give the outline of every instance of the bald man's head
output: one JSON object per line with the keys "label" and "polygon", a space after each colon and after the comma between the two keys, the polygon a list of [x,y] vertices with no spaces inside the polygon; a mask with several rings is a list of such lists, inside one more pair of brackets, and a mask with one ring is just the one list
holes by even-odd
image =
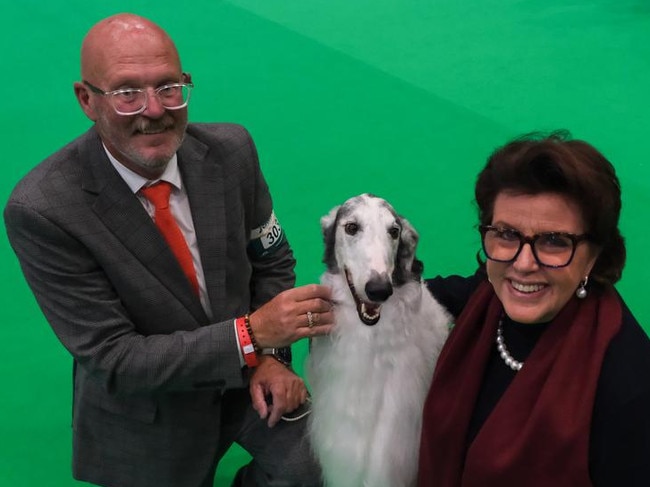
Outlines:
{"label": "bald man's head", "polygon": [[156,24],[145,18],[130,13],[120,13],[100,21],[91,28],[84,39],[81,50],[81,74],[83,79],[92,79],[96,80],[103,75],[109,63],[116,58],[120,58],[127,62],[130,57],[135,61],[142,50],[139,48],[157,46],[163,52],[177,65],[179,72],[181,71],[180,60],[175,44],[166,32]]}

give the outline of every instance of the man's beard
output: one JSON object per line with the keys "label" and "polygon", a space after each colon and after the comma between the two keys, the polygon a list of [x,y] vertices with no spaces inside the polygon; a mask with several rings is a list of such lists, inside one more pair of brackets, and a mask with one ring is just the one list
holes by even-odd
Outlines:
{"label": "man's beard", "polygon": [[[117,134],[117,137],[110,137],[114,134],[110,120],[102,115],[98,120],[99,125],[98,130],[102,136],[113,142],[112,147],[120,153],[113,155],[120,159],[126,159],[130,164],[141,168],[148,172],[157,172],[164,169],[181,144],[184,138],[187,122],[180,122],[184,124],[183,131],[174,135],[175,140],[169,153],[156,156],[148,157],[143,154],[140,149],[134,146],[126,136],[122,134]],[[154,134],[174,127],[179,122],[169,116],[158,120],[152,120],[142,117],[138,117],[133,123],[131,127],[131,133]],[[123,143],[118,146],[114,145],[114,140],[121,140]]]}

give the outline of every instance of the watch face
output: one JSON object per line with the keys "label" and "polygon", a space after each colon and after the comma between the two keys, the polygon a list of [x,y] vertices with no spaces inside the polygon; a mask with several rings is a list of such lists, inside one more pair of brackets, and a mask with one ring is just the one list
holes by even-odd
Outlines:
{"label": "watch face", "polygon": [[282,348],[269,348],[263,349],[262,354],[265,355],[270,355],[277,359],[281,363],[289,367],[291,366],[292,356],[291,347],[284,347]]}
{"label": "watch face", "polygon": [[292,360],[292,355],[291,348],[289,347],[286,347],[282,348],[276,349],[275,354],[279,360],[287,365],[290,365]]}

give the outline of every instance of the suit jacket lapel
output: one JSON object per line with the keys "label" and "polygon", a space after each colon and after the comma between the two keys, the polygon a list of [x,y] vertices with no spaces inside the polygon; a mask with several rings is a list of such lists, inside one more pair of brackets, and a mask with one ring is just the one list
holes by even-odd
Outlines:
{"label": "suit jacket lapel", "polygon": [[222,319],[217,311],[226,309],[226,235],[225,194],[223,166],[217,163],[218,156],[207,157],[209,147],[192,136],[186,135],[184,142],[178,152],[178,161],[183,181],[187,189],[206,285],[214,318]]}
{"label": "suit jacket lapel", "polygon": [[82,144],[80,151],[80,159],[85,168],[82,180],[83,189],[95,197],[92,208],[111,232],[176,296],[195,317],[200,325],[209,322],[199,301],[193,292],[174,256],[153,222],[137,198],[112,166],[106,155],[98,135],[92,128],[87,134],[88,139],[86,144]]}

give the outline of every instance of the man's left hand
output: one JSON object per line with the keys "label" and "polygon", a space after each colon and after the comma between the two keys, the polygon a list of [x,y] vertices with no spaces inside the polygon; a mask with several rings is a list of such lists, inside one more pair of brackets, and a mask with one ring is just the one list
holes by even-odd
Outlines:
{"label": "man's left hand", "polygon": [[283,415],[296,409],[307,400],[307,389],[303,380],[287,367],[270,356],[260,356],[259,364],[254,370],[250,380],[250,392],[253,406],[263,420],[268,417],[268,427],[274,427]]}

